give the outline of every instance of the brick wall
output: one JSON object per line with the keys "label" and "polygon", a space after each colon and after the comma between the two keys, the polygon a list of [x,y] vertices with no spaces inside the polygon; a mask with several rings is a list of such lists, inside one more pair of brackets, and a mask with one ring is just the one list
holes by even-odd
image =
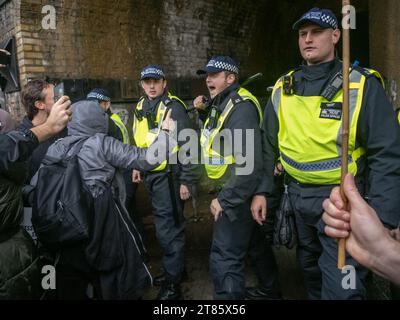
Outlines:
{"label": "brick wall", "polygon": [[[117,82],[117,90],[126,89],[131,98],[140,94],[137,81],[141,68],[148,63],[156,63],[164,66],[172,87],[185,92],[191,91],[184,80],[196,82],[195,70],[204,65],[209,57],[214,54],[231,54],[237,61],[245,73],[249,60],[251,36],[254,30],[259,5],[259,1],[240,1],[236,0],[222,1],[166,0],[138,0],[134,1],[124,0],[111,2],[106,0],[93,1],[87,0],[76,1],[22,0],[9,2],[8,6],[15,6],[15,12],[5,11],[15,17],[20,16],[18,23],[18,41],[20,76],[22,85],[30,78],[44,75],[59,79],[99,79]],[[56,30],[44,30],[41,23],[44,16],[41,12],[43,5],[51,4],[56,8]],[[195,83],[193,86],[202,90],[202,86]],[[87,87],[91,86],[85,82]]]}
{"label": "brick wall", "polygon": [[196,69],[204,64],[210,55],[218,53],[232,54],[245,69],[250,50],[249,45],[254,28],[260,1],[208,1],[180,0],[154,1],[142,0],[133,1],[125,0],[111,2],[106,0],[94,1],[84,0],[80,1],[49,1],[55,6],[57,14],[57,30],[43,30],[41,26],[42,13],[40,8],[50,2],[46,0],[25,0],[21,6],[21,26],[26,55],[24,63],[26,72],[22,72],[22,77],[45,73],[54,77],[75,78],[137,78],[142,66],[152,62],[164,65],[169,77],[193,77]]}
{"label": "brick wall", "polygon": [[6,1],[0,8],[0,42],[4,41],[9,37],[15,35],[16,31],[15,28],[19,24],[20,14],[19,15],[20,0],[16,1]]}
{"label": "brick wall", "polygon": [[[16,42],[17,46],[17,57],[19,61],[23,58],[22,37],[20,26],[20,0],[16,0],[14,1],[6,1],[0,8],[0,43],[7,40],[11,37],[15,37]],[[6,104],[5,109],[11,113],[14,117],[18,119],[22,118],[25,112],[21,107],[20,100],[20,96],[19,92],[13,93],[5,94]]]}
{"label": "brick wall", "polygon": [[[307,0],[294,4],[289,0],[276,1],[266,0],[261,1],[219,0],[121,0],[116,1],[100,0],[10,0],[0,10],[0,16],[7,17],[0,21],[7,30],[7,34],[17,36],[19,68],[22,86],[30,77],[45,76],[58,79],[68,79],[67,87],[73,99],[80,99],[92,86],[109,86],[120,102],[131,101],[141,94],[137,79],[141,69],[145,64],[154,63],[164,66],[168,77],[170,88],[185,99],[205,91],[203,81],[195,76],[195,71],[204,65],[209,57],[216,54],[229,54],[238,62],[243,77],[259,71],[265,73],[265,81],[260,84],[259,92],[265,95],[265,86],[273,84],[276,78],[289,68],[295,66],[301,62],[297,46],[296,33],[291,30],[291,24],[306,10],[315,5],[340,8],[340,1],[315,1]],[[56,8],[56,30],[43,30],[42,25],[42,7],[49,4]],[[19,119],[22,112],[13,108],[12,113]]]}

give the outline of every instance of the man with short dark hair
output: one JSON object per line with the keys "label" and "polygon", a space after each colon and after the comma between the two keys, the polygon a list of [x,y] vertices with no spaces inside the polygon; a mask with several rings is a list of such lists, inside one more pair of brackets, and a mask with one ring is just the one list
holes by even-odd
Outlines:
{"label": "man with short dark hair", "polygon": [[[42,79],[31,79],[24,87],[21,93],[22,98],[21,99],[27,113],[22,122],[17,129],[20,130],[28,130],[44,123],[48,117],[55,102],[54,99],[54,85]],[[46,153],[49,146],[57,140],[67,135],[67,130],[65,127],[61,132],[46,141],[38,146],[33,153],[27,164],[28,166],[28,174],[27,181],[29,182],[39,168],[40,165]]]}
{"label": "man with short dark hair", "polygon": [[51,108],[54,103],[54,85],[49,83],[45,80],[41,79],[33,79],[28,82],[24,87],[21,93],[22,102],[26,110],[28,119],[34,123],[31,123],[35,126],[40,124],[44,122],[50,112]]}

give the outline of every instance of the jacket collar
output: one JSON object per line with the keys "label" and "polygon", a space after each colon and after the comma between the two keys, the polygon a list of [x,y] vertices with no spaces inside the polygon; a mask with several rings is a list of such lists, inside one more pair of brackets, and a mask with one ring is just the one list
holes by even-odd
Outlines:
{"label": "jacket collar", "polygon": [[300,67],[302,71],[302,78],[311,81],[320,79],[325,78],[325,77],[333,72],[338,70],[341,63],[339,59],[340,58],[335,58],[334,60],[316,65],[309,66],[304,64],[300,66]]}
{"label": "jacket collar", "polygon": [[233,92],[240,88],[239,84],[237,83],[235,83],[230,86],[226,88],[214,98],[211,102],[212,105],[214,105],[218,106],[218,109],[220,109],[224,108],[227,101],[230,97],[232,92]]}

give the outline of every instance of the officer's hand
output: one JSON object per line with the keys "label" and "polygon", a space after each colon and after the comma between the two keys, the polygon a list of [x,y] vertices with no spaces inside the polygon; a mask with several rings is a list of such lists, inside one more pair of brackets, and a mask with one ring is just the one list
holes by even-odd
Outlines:
{"label": "officer's hand", "polygon": [[175,131],[175,122],[171,117],[171,115],[172,109],[170,109],[167,114],[162,124],[162,129],[170,133],[173,133],[171,132]]}
{"label": "officer's hand", "polygon": [[212,213],[214,217],[214,221],[217,221],[221,214],[222,214],[223,210],[217,198],[216,198],[212,200],[210,207],[211,213]]}
{"label": "officer's hand", "polygon": [[140,171],[136,170],[133,170],[132,173],[132,182],[134,183],[138,183],[142,182],[141,175]]}
{"label": "officer's hand", "polygon": [[183,200],[184,201],[189,199],[191,195],[189,190],[187,186],[182,184],[181,183],[180,190],[180,196],[181,200]]}
{"label": "officer's hand", "polygon": [[341,197],[339,187],[334,188],[331,193],[330,198],[324,201],[323,207],[325,211],[322,218],[326,225],[325,232],[328,236],[336,238],[344,238],[348,237],[346,243],[346,249],[352,257],[365,266],[371,268],[373,262],[379,256],[380,252],[386,245],[391,237],[388,231],[380,221],[374,209],[368,205],[359,193],[355,184],[353,174],[347,174],[343,185],[344,191],[349,203],[350,212],[343,210],[344,203]]}
{"label": "officer's hand", "polygon": [[267,210],[267,200],[264,196],[260,195],[255,195],[252,200],[251,206],[251,210],[253,218],[258,224],[262,225],[266,218]]}
{"label": "officer's hand", "polygon": [[202,95],[201,95],[197,97],[196,97],[193,102],[194,109],[195,108],[200,110],[204,110],[206,107],[206,105],[204,103],[204,98],[206,98]]}
{"label": "officer's hand", "polygon": [[274,169],[274,176],[280,176],[283,172],[284,170],[282,164],[279,162],[277,162]]}

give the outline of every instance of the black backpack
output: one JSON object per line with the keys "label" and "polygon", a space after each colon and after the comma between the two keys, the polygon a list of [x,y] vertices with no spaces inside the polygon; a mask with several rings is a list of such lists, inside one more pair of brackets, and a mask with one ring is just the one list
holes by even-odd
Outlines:
{"label": "black backpack", "polygon": [[71,157],[55,163],[48,158],[46,156],[37,174],[37,182],[34,194],[34,199],[32,209],[32,223],[35,231],[40,242],[50,247],[57,248],[63,246],[73,245],[88,239],[89,235],[88,228],[88,215],[91,208],[91,197],[89,193],[85,188],[81,178],[77,154],[78,154],[85,140],[78,141],[78,145]]}

